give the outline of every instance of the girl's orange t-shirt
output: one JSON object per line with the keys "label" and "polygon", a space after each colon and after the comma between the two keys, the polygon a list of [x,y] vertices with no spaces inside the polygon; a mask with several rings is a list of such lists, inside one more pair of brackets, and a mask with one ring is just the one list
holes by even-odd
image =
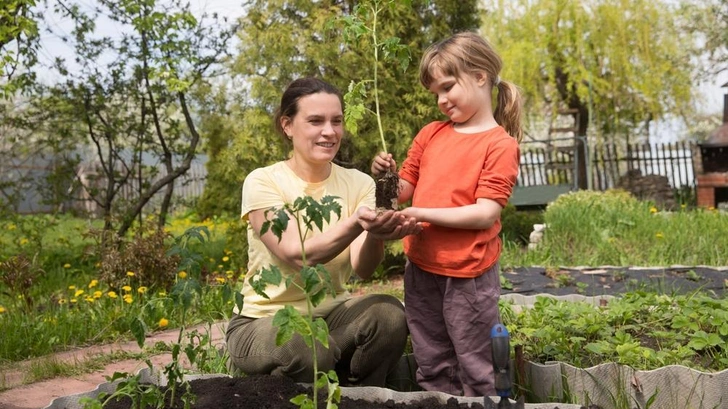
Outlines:
{"label": "girl's orange t-shirt", "polygon": [[[480,133],[468,134],[461,133],[454,129],[452,122],[435,121],[425,126],[417,135],[400,170],[399,176],[415,186],[411,206],[427,208],[448,208],[474,204],[478,198],[487,198],[495,201],[502,206],[506,205],[516,182],[520,155],[517,141],[500,126]],[[404,237],[404,248],[409,260],[423,270],[442,275],[463,278],[477,277],[489,269],[499,258],[502,245],[499,236],[501,224],[499,219],[492,227],[480,230],[448,228],[425,223],[421,233]]]}

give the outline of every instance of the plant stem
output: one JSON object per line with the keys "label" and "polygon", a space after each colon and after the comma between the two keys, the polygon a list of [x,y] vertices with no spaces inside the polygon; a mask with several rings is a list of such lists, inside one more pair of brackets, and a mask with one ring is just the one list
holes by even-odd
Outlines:
{"label": "plant stem", "polygon": [[388,153],[386,143],[383,132],[383,126],[381,120],[378,87],[378,50],[379,46],[377,38],[377,16],[379,11],[378,2],[375,1],[372,7],[373,15],[372,33],[374,52],[374,63],[373,72],[375,106],[376,116],[380,137],[384,153]]}

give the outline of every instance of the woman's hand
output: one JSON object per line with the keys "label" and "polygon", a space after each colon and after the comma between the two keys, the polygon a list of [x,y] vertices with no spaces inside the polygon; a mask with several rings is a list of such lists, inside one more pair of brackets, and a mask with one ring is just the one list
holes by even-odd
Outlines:
{"label": "woman's hand", "polygon": [[374,158],[371,167],[371,171],[372,175],[376,177],[389,170],[393,172],[397,171],[397,165],[391,154],[381,152],[376,156]]}
{"label": "woman's hand", "polygon": [[379,213],[366,207],[360,207],[357,211],[358,222],[363,229],[367,231],[369,236],[381,240],[397,240],[411,234],[418,234],[422,229],[421,224],[413,217],[409,217],[397,211],[389,210]]}

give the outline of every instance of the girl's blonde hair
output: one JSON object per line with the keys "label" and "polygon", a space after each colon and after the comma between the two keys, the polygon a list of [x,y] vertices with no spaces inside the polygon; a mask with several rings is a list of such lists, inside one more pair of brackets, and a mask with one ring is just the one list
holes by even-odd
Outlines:
{"label": "girl's blonde hair", "polygon": [[437,72],[460,79],[465,74],[485,73],[490,81],[492,87],[498,89],[494,118],[499,125],[503,126],[506,131],[519,142],[523,139],[523,131],[521,123],[522,107],[522,99],[518,87],[514,84],[500,79],[499,74],[502,68],[502,60],[490,43],[476,33],[468,32],[463,32],[454,35],[429,47],[425,52],[420,63],[420,82],[428,89],[433,81],[433,73]]}

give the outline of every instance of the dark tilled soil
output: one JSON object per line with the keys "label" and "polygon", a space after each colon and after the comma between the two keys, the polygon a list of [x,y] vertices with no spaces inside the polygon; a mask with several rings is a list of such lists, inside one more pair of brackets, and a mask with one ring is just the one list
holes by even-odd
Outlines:
{"label": "dark tilled soil", "polygon": [[[196,396],[196,401],[191,407],[195,409],[295,409],[298,407],[290,402],[291,398],[300,394],[308,394],[311,390],[287,378],[274,376],[249,376],[232,378],[222,377],[191,380],[192,391]],[[444,404],[432,398],[406,404],[391,402],[377,403],[361,400],[353,400],[343,396],[338,408],[346,409],[484,409],[484,405],[478,404],[467,405],[459,402],[454,397]],[[104,405],[104,409],[127,409],[131,407],[131,402],[127,398]],[[167,405],[165,409],[180,409],[184,408],[183,402],[179,401],[174,405]],[[323,409],[326,405],[324,392],[319,400],[319,407]]]}
{"label": "dark tilled soil", "polygon": [[587,268],[583,269],[567,268],[549,270],[540,267],[506,268],[502,273],[512,288],[503,288],[502,293],[520,293],[526,295],[532,295],[545,293],[554,295],[581,294],[586,296],[619,295],[628,291],[645,290],[668,294],[683,294],[699,291],[703,293],[718,297],[724,296],[728,287],[728,272],[704,267],[629,268],[625,267]]}

